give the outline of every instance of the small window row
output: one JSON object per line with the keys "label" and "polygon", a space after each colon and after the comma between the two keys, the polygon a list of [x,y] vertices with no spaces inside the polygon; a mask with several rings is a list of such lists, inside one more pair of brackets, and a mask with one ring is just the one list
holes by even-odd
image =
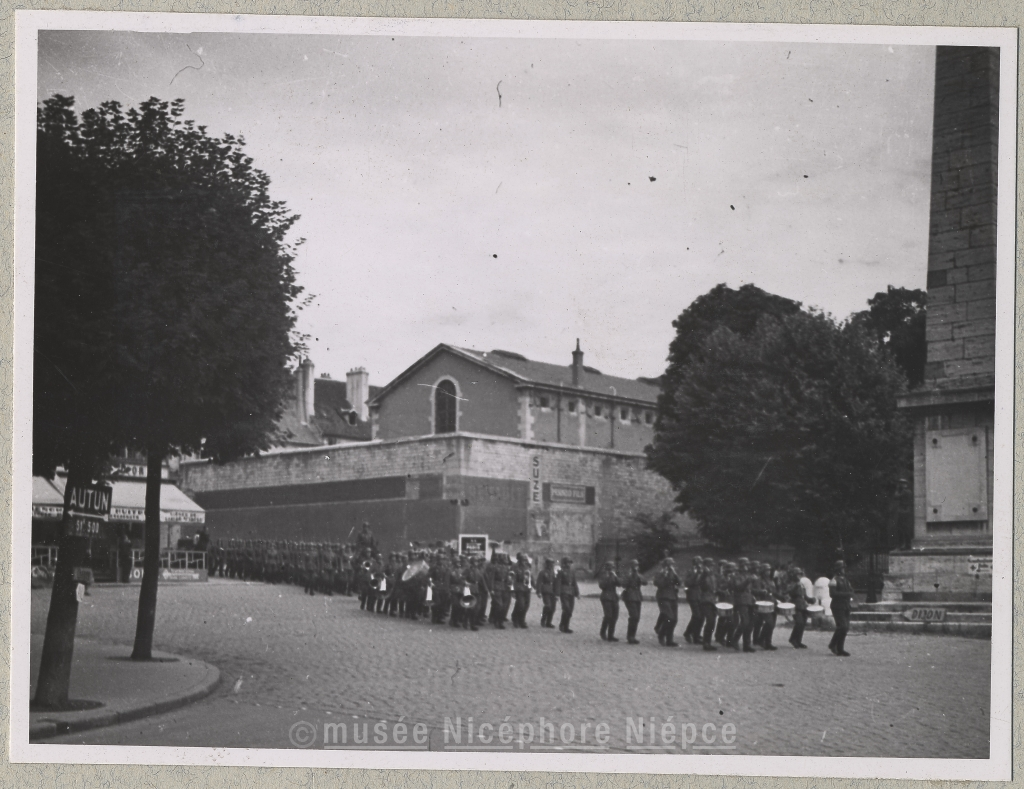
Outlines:
{"label": "small window row", "polygon": [[[618,407],[618,417],[620,421],[627,422],[632,420],[641,421],[648,425],[652,425],[654,421],[654,413],[649,410],[640,411],[626,407]],[[607,418],[615,412],[616,408],[594,403],[591,407],[592,415],[597,418]],[[550,410],[552,406],[552,397],[545,395],[539,395],[534,404],[542,409]],[[578,406],[583,408],[585,414],[585,408],[575,400],[564,400],[563,405],[567,412],[573,414],[577,413]]]}

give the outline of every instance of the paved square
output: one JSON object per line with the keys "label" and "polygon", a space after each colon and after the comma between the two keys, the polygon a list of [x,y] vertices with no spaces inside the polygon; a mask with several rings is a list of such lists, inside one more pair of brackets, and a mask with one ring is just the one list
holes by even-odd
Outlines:
{"label": "paved square", "polygon": [[[298,720],[310,721],[320,732],[324,722],[402,720],[410,727],[420,721],[430,728],[430,748],[442,748],[445,717],[481,723],[537,724],[540,716],[554,723],[557,738],[563,724],[573,725],[573,748],[584,723],[591,738],[599,722],[609,723],[609,750],[622,752],[637,739],[627,735],[628,720],[652,719],[659,739],[664,724],[735,725],[734,753],[766,755],[988,758],[990,641],[954,637],[884,634],[851,635],[846,643],[853,657],[838,659],[827,651],[828,633],[808,631],[808,650],[793,650],[786,642],[789,630],[776,630],[777,653],[744,654],[725,649],[711,654],[687,645],[674,649],[660,648],[652,631],[657,607],[645,602],[638,646],[602,642],[598,636],[602,608],[596,598],[579,600],[571,635],[537,627],[540,608],[535,598],[528,615],[529,629],[472,632],[364,613],[355,598],[307,596],[294,587],[214,580],[207,584],[161,586],[154,647],[199,658],[220,667],[224,682],[211,698],[165,716],[65,737],[55,741],[110,744],[290,747],[289,730]],[[130,645],[134,635],[138,588],[94,587],[79,611],[79,637]],[[32,631],[43,631],[50,590],[33,591]]]}

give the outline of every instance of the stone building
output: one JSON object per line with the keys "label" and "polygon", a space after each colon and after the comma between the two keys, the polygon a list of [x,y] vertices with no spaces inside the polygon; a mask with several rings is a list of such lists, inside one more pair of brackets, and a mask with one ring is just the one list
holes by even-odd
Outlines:
{"label": "stone building", "polygon": [[939,46],[936,57],[930,236],[928,267],[927,360],[924,385],[901,398],[900,404],[914,419],[914,535],[911,549],[891,553],[884,593],[890,599],[926,599],[991,598],[992,580],[993,435],[995,388],[997,142],[998,127],[999,49],[995,48]]}
{"label": "stone building", "polygon": [[284,404],[282,416],[278,421],[274,450],[316,446],[354,441],[368,441],[373,434],[369,419],[368,402],[381,388],[369,386],[368,374],[364,368],[356,368],[347,372],[346,381],[335,380],[326,374],[316,379],[312,360],[304,359],[295,373],[295,392]]}
{"label": "stone building", "polygon": [[180,486],[204,508],[212,539],[251,538],[345,542],[363,521],[369,521],[383,549],[403,549],[412,544],[454,539],[460,534],[482,534],[511,551],[574,556],[584,569],[592,565],[598,545],[616,543],[633,529],[637,513],[659,514],[674,508],[674,493],[665,479],[647,470],[643,447],[650,441],[657,388],[652,383],[608,376],[584,365],[578,346],[570,366],[547,365],[505,352],[483,353],[439,345],[371,398],[369,405],[375,438],[371,441],[286,449],[220,466],[201,461],[181,464]]}

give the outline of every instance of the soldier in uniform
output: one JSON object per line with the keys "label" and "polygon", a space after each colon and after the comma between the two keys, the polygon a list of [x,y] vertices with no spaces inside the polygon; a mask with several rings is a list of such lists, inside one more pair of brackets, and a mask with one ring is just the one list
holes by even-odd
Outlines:
{"label": "soldier in uniform", "polygon": [[750,653],[756,652],[751,643],[753,620],[754,598],[752,588],[754,581],[754,577],[751,572],[749,562],[746,558],[741,558],[738,563],[737,572],[733,574],[731,588],[733,593],[734,615],[734,624],[728,645],[739,651],[741,638],[744,652]]}
{"label": "soldier in uniform", "polygon": [[525,554],[520,552],[517,556],[517,562],[513,570],[513,590],[515,598],[515,603],[511,617],[513,626],[519,628],[527,628],[526,616],[530,606],[532,581],[530,565]]}
{"label": "soldier in uniform", "polygon": [[569,634],[573,632],[569,626],[574,610],[575,600],[580,597],[579,587],[574,572],[572,559],[564,556],[561,561],[561,568],[555,580],[555,594],[561,601],[561,618],[559,628],[561,632]]}
{"label": "soldier in uniform", "polygon": [[556,578],[556,572],[553,558],[547,556],[544,568],[539,572],[536,582],[536,589],[542,600],[542,606],[541,627],[552,628],[556,604],[555,586]]}
{"label": "soldier in uniform", "polygon": [[[760,613],[756,615],[759,626],[756,630],[754,642],[767,651],[776,651],[776,647],[772,645],[772,638],[778,614],[774,610],[769,613]],[[760,581],[755,587],[755,597],[759,600],[766,600],[775,603],[779,602],[778,593],[773,578],[771,566],[766,562],[760,565]]]}
{"label": "soldier in uniform", "polygon": [[432,591],[431,610],[431,623],[436,624],[444,624],[451,600],[451,568],[442,554],[436,554],[433,558],[428,576]]}
{"label": "soldier in uniform", "polygon": [[465,582],[477,602],[475,608],[467,610],[467,618],[470,630],[477,631],[480,625],[484,623],[487,598],[483,568],[484,556],[476,555],[471,558],[468,570],[465,575]]}
{"label": "soldier in uniform", "polygon": [[371,531],[369,522],[364,521],[361,526],[361,529],[356,539],[356,550],[361,553],[368,548],[371,554],[375,553],[377,549],[377,543]]}
{"label": "soldier in uniform", "polygon": [[712,638],[715,630],[717,613],[716,604],[718,600],[717,595],[717,576],[713,559],[707,558],[704,562],[703,570],[699,581],[701,597],[701,606],[704,625],[703,630],[702,643],[704,651],[714,651],[718,648],[712,644]]}
{"label": "soldier in uniform", "polygon": [[831,599],[831,610],[835,623],[835,630],[828,649],[836,656],[851,656],[845,649],[845,639],[850,626],[850,617],[854,591],[845,573],[845,562],[840,560],[835,563],[834,575],[829,584],[829,592]]}
{"label": "soldier in uniform", "polygon": [[[727,602],[732,604],[733,598],[731,587],[734,565],[726,560],[719,561],[718,574],[716,578],[717,602]],[[732,629],[733,617],[728,615],[719,616],[714,636],[716,643],[726,647],[728,637]]]}
{"label": "soldier in uniform", "polygon": [[627,625],[627,643],[632,645],[639,644],[636,635],[641,613],[642,599],[642,593],[641,586],[648,584],[639,573],[639,561],[634,559],[629,561],[629,568],[623,584],[622,600],[626,607],[628,620]]}
{"label": "soldier in uniform", "polygon": [[691,617],[683,635],[686,642],[693,644],[700,643],[702,622],[699,581],[703,570],[703,559],[698,556],[694,556],[691,569],[687,574],[684,580],[684,585],[686,600],[691,612]]}
{"label": "soldier in uniform", "polygon": [[487,589],[491,592],[491,601],[490,610],[487,618],[487,622],[497,627],[501,608],[501,599],[502,569],[501,565],[502,553],[496,550],[492,552],[491,560],[483,566],[483,574]]}
{"label": "soldier in uniform", "polygon": [[492,611],[494,615],[494,626],[498,629],[504,629],[504,625],[507,620],[514,586],[514,582],[509,554],[500,553],[496,571],[493,576],[492,595]]}
{"label": "soldier in uniform", "polygon": [[598,577],[598,583],[601,590],[600,598],[603,610],[603,617],[600,631],[600,635],[603,640],[614,642],[618,641],[614,634],[615,628],[619,614],[619,597],[617,588],[623,585],[614,570],[614,563],[609,561],[604,564],[602,571]]}
{"label": "soldier in uniform", "polygon": [[806,625],[808,600],[805,588],[800,580],[804,574],[800,567],[795,567],[790,570],[789,584],[787,592],[790,602],[794,603],[795,607],[793,614],[793,629],[789,641],[795,648],[802,649],[807,647],[801,642]]}
{"label": "soldier in uniform", "polygon": [[659,608],[661,624],[657,631],[660,644],[669,647],[679,646],[673,639],[674,632],[678,619],[678,591],[681,581],[676,571],[674,560],[670,557],[666,557],[662,562],[661,567],[655,577],[654,582],[657,589],[656,598]]}
{"label": "soldier in uniform", "polygon": [[449,620],[450,626],[455,627],[463,626],[467,611],[461,605],[465,583],[463,556],[455,557],[449,572],[449,590],[451,601],[451,614]]}

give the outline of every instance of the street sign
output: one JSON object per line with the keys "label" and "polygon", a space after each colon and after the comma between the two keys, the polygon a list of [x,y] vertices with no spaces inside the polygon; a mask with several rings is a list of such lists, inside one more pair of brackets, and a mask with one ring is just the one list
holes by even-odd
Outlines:
{"label": "street sign", "polygon": [[98,536],[100,532],[100,524],[108,521],[111,507],[112,493],[111,485],[101,484],[77,485],[71,486],[68,499],[68,532],[71,536],[86,537]]}
{"label": "street sign", "polygon": [[944,620],[946,612],[945,608],[919,607],[915,607],[903,610],[903,617],[909,621],[926,622],[940,622]]}

